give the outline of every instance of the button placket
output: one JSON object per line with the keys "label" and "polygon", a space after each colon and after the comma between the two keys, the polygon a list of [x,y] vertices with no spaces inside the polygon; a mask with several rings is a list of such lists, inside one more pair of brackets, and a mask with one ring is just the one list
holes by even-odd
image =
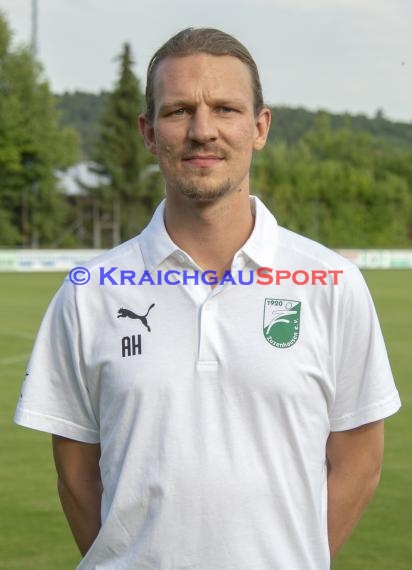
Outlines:
{"label": "button placket", "polygon": [[214,363],[217,367],[217,357],[215,348],[215,344],[217,336],[217,324],[213,308],[215,304],[213,296],[210,296],[199,309],[199,343],[198,362],[199,366],[206,365],[209,367]]}

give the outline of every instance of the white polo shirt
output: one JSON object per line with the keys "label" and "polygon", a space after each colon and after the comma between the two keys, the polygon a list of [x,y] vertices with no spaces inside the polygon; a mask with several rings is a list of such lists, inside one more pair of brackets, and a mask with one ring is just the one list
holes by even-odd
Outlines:
{"label": "white polo shirt", "polygon": [[78,570],[327,570],[330,565],[327,535],[325,443],[330,432],[350,429],[392,415],[400,406],[373,304],[360,272],[348,261],[320,245],[277,226],[274,217],[257,198],[254,231],[233,259],[232,274],[242,270],[246,281],[250,270],[266,267],[284,271],[340,271],[336,285],[330,273],[326,284],[299,285],[290,279],[269,285],[228,283],[214,287],[189,279],[186,285],[137,283],[145,270],[156,280],[168,270],[169,282],[201,269],[169,239],[163,220],[164,202],[160,205],[148,227],[138,236],[87,264],[92,277],[87,285],[75,286],[67,278],[46,313],[35,343],[15,420],[18,424],[101,446],[102,529]]}

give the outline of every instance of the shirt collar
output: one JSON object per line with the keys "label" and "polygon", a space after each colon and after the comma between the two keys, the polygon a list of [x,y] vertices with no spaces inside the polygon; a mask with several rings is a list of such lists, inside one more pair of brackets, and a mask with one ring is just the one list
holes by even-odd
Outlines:
{"label": "shirt collar", "polygon": [[[257,196],[251,196],[255,217],[254,229],[246,242],[235,255],[235,259],[242,254],[254,262],[258,267],[272,267],[277,241],[277,222],[272,214]],[[181,259],[188,258],[187,254],[174,243],[167,232],[164,221],[164,214],[166,199],[164,199],[157,208],[150,222],[140,235],[140,245],[146,269],[150,271],[156,268],[169,257],[180,252]]]}
{"label": "shirt collar", "polygon": [[270,267],[273,265],[277,241],[278,227],[276,219],[259,198],[251,195],[252,205],[254,209],[255,219],[254,227],[251,234],[248,239],[239,251],[243,253],[259,267]]}
{"label": "shirt collar", "polygon": [[166,199],[163,199],[156,209],[150,222],[140,235],[140,245],[146,269],[150,271],[157,268],[162,262],[175,253],[182,250],[174,243],[167,232],[164,221],[164,214]]}

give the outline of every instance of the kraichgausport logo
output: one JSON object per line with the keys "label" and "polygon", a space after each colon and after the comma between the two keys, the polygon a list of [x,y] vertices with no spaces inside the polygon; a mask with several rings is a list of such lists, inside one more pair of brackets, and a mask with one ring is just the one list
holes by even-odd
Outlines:
{"label": "kraichgausport logo", "polygon": [[287,299],[282,299],[266,298],[264,304],[263,327],[263,333],[267,341],[273,346],[280,348],[287,348],[295,344],[299,337],[301,306],[301,302]]}

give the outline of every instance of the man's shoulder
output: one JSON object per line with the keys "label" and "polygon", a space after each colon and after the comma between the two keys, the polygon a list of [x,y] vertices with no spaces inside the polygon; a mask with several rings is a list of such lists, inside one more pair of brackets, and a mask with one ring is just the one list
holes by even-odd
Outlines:
{"label": "man's shoulder", "polygon": [[84,265],[89,271],[102,266],[107,267],[115,265],[124,266],[131,263],[134,265],[126,268],[131,269],[142,262],[142,256],[140,248],[140,234],[88,260]]}
{"label": "man's shoulder", "polygon": [[[89,300],[95,297],[98,291],[103,294],[101,285],[106,283],[117,284],[118,274],[123,272],[129,274],[134,271],[137,276],[144,271],[144,262],[140,247],[140,234],[117,246],[105,251],[83,263],[78,267],[73,268],[65,277],[59,290],[56,295],[56,299],[64,304],[69,303],[76,303],[81,299]],[[107,293],[107,288],[102,289]]]}
{"label": "man's shoulder", "polygon": [[281,253],[285,255],[289,259],[293,259],[294,263],[301,262],[305,264],[310,263],[324,266],[331,269],[345,269],[356,268],[356,266],[350,261],[335,251],[318,242],[281,226],[278,226],[278,247]]}

